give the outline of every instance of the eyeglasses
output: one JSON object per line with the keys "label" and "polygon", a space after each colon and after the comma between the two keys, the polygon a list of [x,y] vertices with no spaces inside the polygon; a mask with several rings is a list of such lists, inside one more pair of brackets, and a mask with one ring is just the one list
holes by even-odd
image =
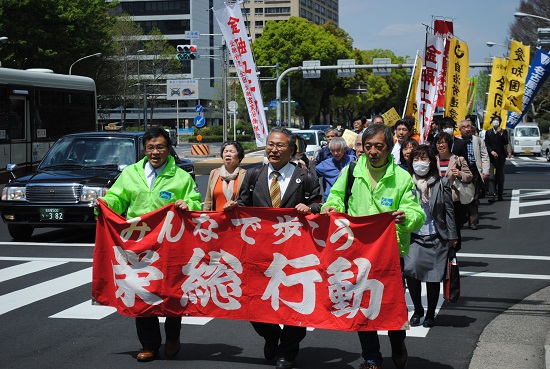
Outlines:
{"label": "eyeglasses", "polygon": [[272,150],[275,148],[277,148],[277,150],[281,150],[286,148],[287,146],[288,148],[288,144],[282,143],[278,143],[268,142],[266,146],[268,148]]}
{"label": "eyeglasses", "polygon": [[167,145],[163,144],[160,144],[156,145],[150,145],[146,146],[146,151],[151,152],[155,150],[155,149],[160,152],[164,151],[167,147]]}

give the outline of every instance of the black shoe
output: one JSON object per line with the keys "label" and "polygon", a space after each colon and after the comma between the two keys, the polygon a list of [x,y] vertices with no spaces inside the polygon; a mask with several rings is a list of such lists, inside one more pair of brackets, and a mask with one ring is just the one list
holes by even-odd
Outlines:
{"label": "black shoe", "polygon": [[380,365],[376,364],[365,361],[365,362],[360,365],[358,369],[380,369],[383,367]]}
{"label": "black shoe", "polygon": [[395,342],[390,341],[392,349],[392,359],[394,364],[397,369],[405,369],[408,359],[408,355],[406,347],[404,340],[403,341]]}
{"label": "black shoe", "polygon": [[266,360],[270,360],[270,361],[276,358],[277,351],[278,345],[278,340],[276,341],[266,340],[265,344],[264,345],[264,356]]}
{"label": "black shoe", "polygon": [[491,197],[488,201],[490,202],[488,203],[493,203],[497,200],[496,199],[495,197]]}
{"label": "black shoe", "polygon": [[276,367],[274,368],[279,369],[289,369],[293,368],[294,364],[294,362],[286,359],[284,358],[279,358],[277,361]]}
{"label": "black shoe", "polygon": [[434,327],[435,323],[434,324],[434,319],[426,318],[423,323],[423,327],[429,328]]}
{"label": "black shoe", "polygon": [[420,326],[420,320],[424,315],[424,313],[417,313],[415,312],[411,317],[410,321],[410,325],[411,327]]}
{"label": "black shoe", "polygon": [[504,201],[503,197],[501,196],[499,196],[498,199],[498,201]]}

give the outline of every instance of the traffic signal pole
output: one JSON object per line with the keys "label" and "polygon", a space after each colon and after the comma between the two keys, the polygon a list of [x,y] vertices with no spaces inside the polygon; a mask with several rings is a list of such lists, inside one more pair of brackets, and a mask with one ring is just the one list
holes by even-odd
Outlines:
{"label": "traffic signal pole", "polygon": [[[343,67],[340,65],[304,67],[305,66],[292,67],[285,70],[278,76],[276,84],[276,121],[277,125],[281,125],[281,107],[282,103],[281,96],[281,82],[285,76],[292,72],[303,71],[319,71],[323,70],[352,69],[382,69],[413,68],[415,64],[372,64],[368,65],[352,65]],[[491,67],[493,63],[471,63],[469,68],[486,67]]]}

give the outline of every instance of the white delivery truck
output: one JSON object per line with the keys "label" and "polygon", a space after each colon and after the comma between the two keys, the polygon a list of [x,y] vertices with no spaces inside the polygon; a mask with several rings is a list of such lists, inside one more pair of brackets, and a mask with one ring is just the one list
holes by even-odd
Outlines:
{"label": "white delivery truck", "polygon": [[512,151],[513,155],[534,155],[541,156],[541,139],[540,130],[536,122],[528,122],[526,123],[519,123],[512,129],[508,129],[510,137],[510,142],[512,146]]}

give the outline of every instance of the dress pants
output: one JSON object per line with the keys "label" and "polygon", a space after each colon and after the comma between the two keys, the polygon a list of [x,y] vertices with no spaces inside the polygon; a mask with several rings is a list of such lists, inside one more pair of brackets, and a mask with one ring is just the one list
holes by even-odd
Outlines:
{"label": "dress pants", "polygon": [[472,183],[474,184],[475,188],[475,195],[473,201],[468,205],[469,217],[469,226],[477,226],[479,221],[478,209],[479,205],[479,199],[481,188],[483,185],[483,180],[480,175],[476,165],[474,164],[470,166],[470,170],[473,175]]}
{"label": "dress pants", "polygon": [[490,165],[489,188],[489,196],[498,196],[498,198],[502,198],[503,196],[504,179],[505,179],[504,173],[505,161],[495,160],[496,161],[491,161]]}
{"label": "dress pants", "polygon": [[283,358],[293,362],[298,354],[300,342],[306,337],[306,328],[294,326],[285,325],[281,331],[280,325],[268,323],[251,322],[256,332],[267,341],[276,342],[280,342],[277,349],[277,358]]}
{"label": "dress pants", "polygon": [[[159,351],[162,341],[159,321],[158,317],[137,317],[135,321],[136,323],[137,334],[144,350]],[[167,317],[164,324],[165,326],[166,340],[170,340],[174,341],[179,340],[181,327],[181,317]]]}
{"label": "dress pants", "polygon": [[[382,363],[382,355],[380,351],[380,344],[378,335],[377,331],[358,331],[358,333],[362,351],[361,355],[365,361],[372,361],[379,365],[383,364]],[[388,336],[391,342],[400,342],[405,340],[406,336],[406,330],[398,330],[396,331],[388,331]]]}

